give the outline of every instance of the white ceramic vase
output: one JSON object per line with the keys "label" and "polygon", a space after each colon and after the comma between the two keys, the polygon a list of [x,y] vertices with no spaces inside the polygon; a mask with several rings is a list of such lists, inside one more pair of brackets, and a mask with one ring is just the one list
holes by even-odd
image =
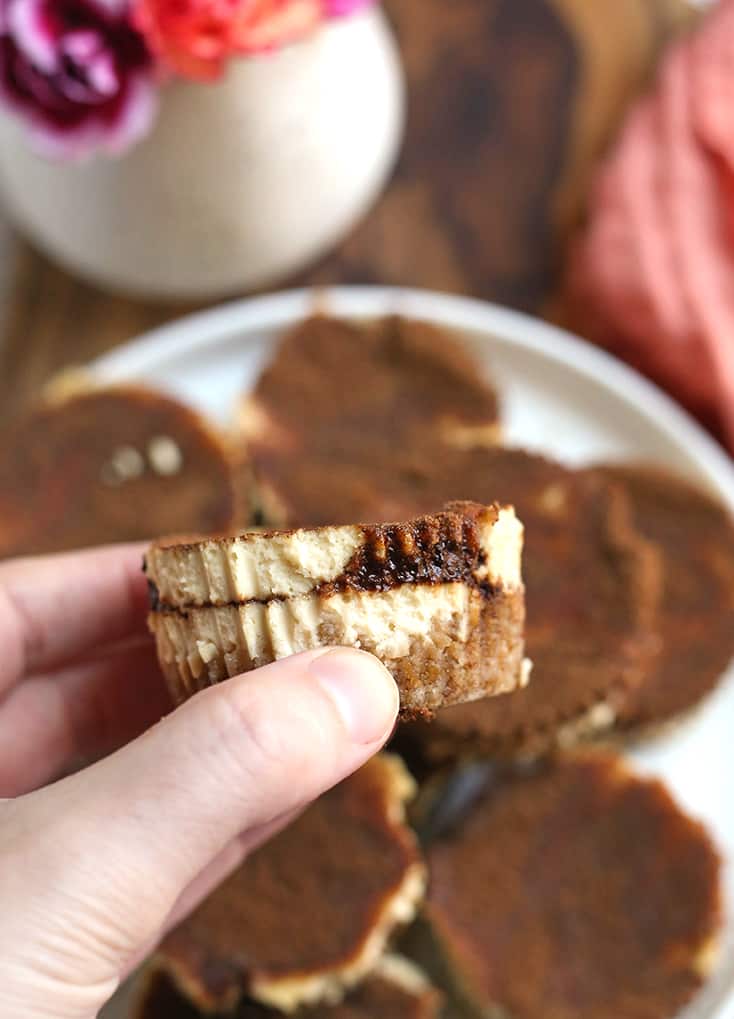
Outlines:
{"label": "white ceramic vase", "polygon": [[329,23],[311,37],[272,55],[233,61],[225,79],[213,85],[177,82],[164,89],[160,115],[150,136],[119,160],[98,157],[80,165],[47,162],[29,150],[19,126],[6,118],[0,119],[0,186],[10,219],[43,251],[73,271],[110,289],[132,295],[188,299],[209,298],[266,286],[304,266],[339,240],[376,198],[395,159],[402,132],[404,105],[402,76],[395,42],[380,8],[375,8]]}

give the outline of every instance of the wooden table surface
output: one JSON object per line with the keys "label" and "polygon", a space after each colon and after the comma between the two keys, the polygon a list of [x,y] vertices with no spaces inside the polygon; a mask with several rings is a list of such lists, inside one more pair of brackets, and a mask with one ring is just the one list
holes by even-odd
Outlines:
{"label": "wooden table surface", "polygon": [[[328,259],[286,284],[352,282],[415,285],[474,295],[530,310],[540,310],[552,294],[567,235],[581,212],[593,161],[612,135],[630,100],[649,77],[659,49],[684,20],[682,0],[451,0],[385,0],[401,41],[409,88],[408,129],[400,161],[388,190],[367,217]],[[0,414],[13,413],[53,372],[70,363],[81,363],[146,329],[185,312],[187,308],[111,297],[71,277],[12,236],[0,212]]]}

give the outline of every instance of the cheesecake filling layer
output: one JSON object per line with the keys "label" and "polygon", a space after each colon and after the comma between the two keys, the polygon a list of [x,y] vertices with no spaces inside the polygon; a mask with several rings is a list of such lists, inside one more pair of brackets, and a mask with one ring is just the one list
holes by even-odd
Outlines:
{"label": "cheesecake filling layer", "polygon": [[442,633],[464,643],[469,637],[479,610],[477,593],[461,582],[429,588],[419,585],[405,585],[375,597],[369,592],[336,593],[327,598],[314,595],[262,603],[252,601],[239,605],[193,608],[182,614],[161,612],[163,624],[180,625],[191,635],[204,662],[211,661],[215,653],[226,654],[246,648],[253,667],[312,648],[329,635],[329,628],[347,646],[366,647],[383,659],[399,659],[408,655],[415,639],[441,640]]}
{"label": "cheesecake filling layer", "polygon": [[235,538],[169,546],[158,544],[147,553],[146,564],[154,610],[187,609],[197,606],[265,602],[311,594],[326,596],[349,592],[386,592],[403,585],[436,585],[457,582],[494,587],[520,587],[523,528],[512,507],[472,507],[472,514],[450,512],[400,525],[346,526],[277,533],[251,533]]}

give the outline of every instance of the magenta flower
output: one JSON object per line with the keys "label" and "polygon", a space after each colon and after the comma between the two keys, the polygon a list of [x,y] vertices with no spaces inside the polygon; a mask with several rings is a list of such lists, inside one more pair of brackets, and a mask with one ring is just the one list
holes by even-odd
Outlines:
{"label": "magenta flower", "polygon": [[132,25],[128,0],[0,0],[0,103],[26,123],[33,146],[44,155],[54,158],[80,158],[98,149],[116,154],[143,137],[155,116],[157,88],[154,78],[154,62],[142,35]]}

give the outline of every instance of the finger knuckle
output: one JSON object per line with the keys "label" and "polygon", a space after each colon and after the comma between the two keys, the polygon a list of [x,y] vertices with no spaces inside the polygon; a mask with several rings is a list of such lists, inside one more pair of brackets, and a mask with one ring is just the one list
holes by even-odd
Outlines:
{"label": "finger knuckle", "polygon": [[241,690],[236,692],[225,685],[211,692],[206,709],[208,714],[207,723],[219,749],[235,760],[239,768],[250,774],[272,769],[285,761],[288,757],[289,748],[278,723],[278,717],[263,697],[256,694],[243,695]]}

